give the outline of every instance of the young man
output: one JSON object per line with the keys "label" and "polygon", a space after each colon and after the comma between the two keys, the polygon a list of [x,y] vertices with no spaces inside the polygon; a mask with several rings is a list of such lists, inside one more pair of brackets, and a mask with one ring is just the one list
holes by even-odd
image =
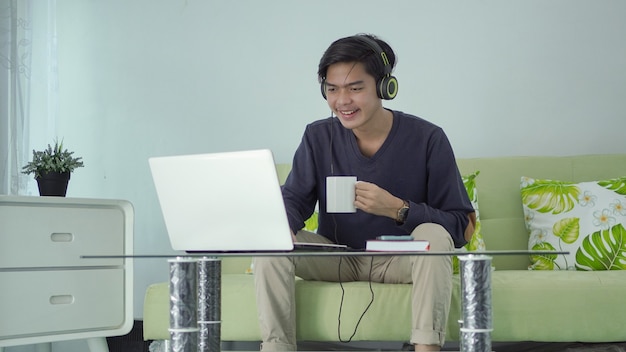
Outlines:
{"label": "young man", "polygon": [[[318,72],[323,95],[335,116],[309,124],[293,159],[292,170],[283,187],[283,195],[292,232],[299,241],[341,243],[357,249],[365,247],[365,242],[382,234],[410,234],[417,240],[428,240],[432,251],[450,251],[465,244],[473,232],[474,212],[462,182],[449,141],[441,128],[418,117],[383,108],[382,99],[392,99],[397,92],[397,81],[391,74],[395,61],[395,55],[387,43],[371,35],[357,35],[340,39],[331,44],[320,60]],[[451,297],[452,277],[451,256],[411,256],[377,257],[265,257],[255,259],[255,281],[263,350],[296,350],[295,275],[307,280],[342,281],[368,280],[390,283],[412,283],[412,322],[411,339],[416,351],[438,351],[443,344]],[[355,213],[327,213],[326,208],[326,177],[341,175],[357,176]],[[299,230],[314,211],[319,201],[319,224],[317,234]]]}

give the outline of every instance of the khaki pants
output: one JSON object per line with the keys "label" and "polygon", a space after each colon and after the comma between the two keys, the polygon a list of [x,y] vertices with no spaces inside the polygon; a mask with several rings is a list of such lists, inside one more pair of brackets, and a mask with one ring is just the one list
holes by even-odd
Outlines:
{"label": "khaki pants", "polygon": [[[449,312],[452,286],[452,268],[450,256],[407,256],[385,257],[381,256],[335,257],[258,257],[254,259],[254,270],[259,321],[262,340],[262,351],[296,351],[296,323],[295,276],[308,280],[340,282],[357,281],[368,281],[370,277],[370,265],[372,265],[371,278],[372,282],[393,283],[412,283],[412,319],[411,344],[444,345],[446,325]],[[440,225],[429,223],[416,227],[412,234],[415,240],[426,240],[430,242],[431,251],[452,251],[454,247],[450,234]],[[324,237],[313,233],[301,231],[297,235],[298,240],[304,242],[330,242]]]}

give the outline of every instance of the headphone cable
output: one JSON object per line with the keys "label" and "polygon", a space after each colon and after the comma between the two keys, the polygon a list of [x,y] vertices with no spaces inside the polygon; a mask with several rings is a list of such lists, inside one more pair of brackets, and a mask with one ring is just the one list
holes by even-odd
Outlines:
{"label": "headphone cable", "polygon": [[[331,108],[331,114],[330,119],[331,117],[330,130],[330,143],[329,147],[330,159],[330,173],[332,177],[334,174],[334,169],[333,150],[333,146],[334,126],[334,122],[333,111]],[[336,234],[335,232],[335,236],[336,238]]]}
{"label": "headphone cable", "polygon": [[[345,292],[341,279],[340,277],[339,282],[342,292],[338,317],[338,335],[339,341],[343,343],[347,343],[351,342],[356,333],[361,321],[373,303],[375,297],[374,292],[372,286],[372,279],[373,261],[374,257],[372,255],[370,262],[370,266],[368,280],[371,297],[370,301],[359,318],[349,339],[347,340],[342,339],[341,334],[341,315]],[[339,267],[341,266],[342,258],[344,257],[340,257]],[[339,269],[339,278],[341,272]]]}
{"label": "headphone cable", "polygon": [[[372,280],[373,262],[374,258],[372,255],[370,258],[370,266],[368,276],[368,280],[371,297],[370,301],[359,318],[350,337],[345,341],[341,336],[341,321],[342,309],[345,295],[345,291],[341,277],[341,265],[343,260],[343,256],[339,256],[338,273],[338,279],[342,293],[341,296],[340,305],[338,315],[338,337],[339,341],[343,343],[347,343],[351,342],[356,333],[361,322],[363,318],[373,303],[375,296],[372,285]],[[337,234],[337,224],[336,220],[334,216],[332,216],[334,224],[334,231],[335,243],[338,243]]]}

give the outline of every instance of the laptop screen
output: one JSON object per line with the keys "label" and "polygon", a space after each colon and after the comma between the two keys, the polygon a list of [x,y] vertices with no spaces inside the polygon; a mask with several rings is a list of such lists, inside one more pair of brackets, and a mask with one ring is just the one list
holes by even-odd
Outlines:
{"label": "laptop screen", "polygon": [[293,250],[293,245],[273,156],[269,149],[206,154],[155,157],[148,159],[159,202],[171,245],[174,250],[195,251],[278,251]]}

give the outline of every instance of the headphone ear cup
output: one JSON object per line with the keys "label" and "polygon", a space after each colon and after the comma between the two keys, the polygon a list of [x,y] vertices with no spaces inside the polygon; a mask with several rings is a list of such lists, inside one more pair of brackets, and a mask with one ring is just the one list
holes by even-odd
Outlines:
{"label": "headphone ear cup", "polygon": [[378,96],[382,99],[387,100],[391,100],[395,98],[397,94],[398,90],[398,83],[397,79],[393,76],[389,75],[384,77],[379,81],[378,90]]}
{"label": "headphone ear cup", "polygon": [[322,80],[321,85],[321,93],[324,99],[327,100],[326,91],[326,87],[325,80],[326,79]]}

